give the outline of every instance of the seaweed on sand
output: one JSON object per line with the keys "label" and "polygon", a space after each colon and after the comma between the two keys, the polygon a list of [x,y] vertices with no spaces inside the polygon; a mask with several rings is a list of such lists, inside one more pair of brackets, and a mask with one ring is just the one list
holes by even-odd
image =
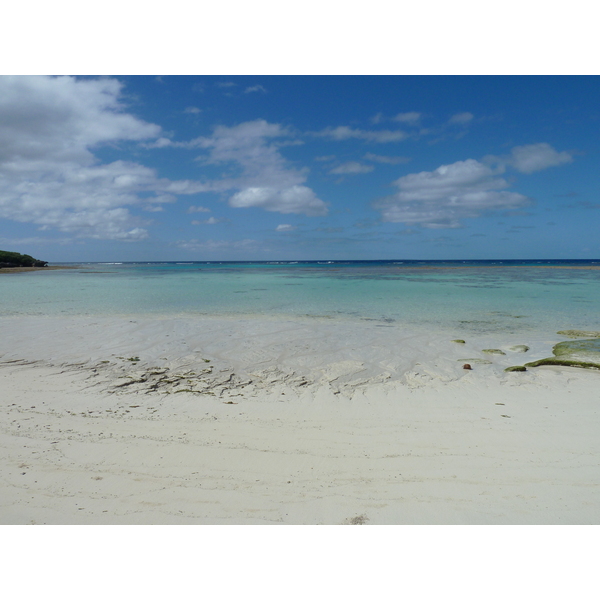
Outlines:
{"label": "seaweed on sand", "polygon": [[600,370],[600,338],[594,338],[592,339],[576,340],[561,342],[552,347],[554,356],[525,364],[526,367],[532,367],[548,365],[576,367],[596,370]]}

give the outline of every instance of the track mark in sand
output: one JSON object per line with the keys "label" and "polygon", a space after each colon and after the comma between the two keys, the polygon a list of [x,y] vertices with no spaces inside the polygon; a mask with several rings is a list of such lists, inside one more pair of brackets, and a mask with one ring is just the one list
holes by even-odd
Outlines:
{"label": "track mark in sand", "polygon": [[369,520],[369,519],[365,514],[361,514],[361,515],[346,519],[343,524],[350,525],[362,525],[366,524]]}

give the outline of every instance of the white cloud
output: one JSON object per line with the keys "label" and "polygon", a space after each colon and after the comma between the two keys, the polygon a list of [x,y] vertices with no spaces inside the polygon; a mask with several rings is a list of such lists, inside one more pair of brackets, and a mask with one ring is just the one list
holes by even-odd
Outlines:
{"label": "white cloud", "polygon": [[80,80],[73,77],[0,77],[0,218],[38,225],[42,229],[55,229],[81,237],[134,241],[147,238],[146,223],[129,212],[129,205],[154,206],[175,200],[171,193],[193,193],[203,187],[191,181],[174,182],[157,178],[154,170],[133,162],[118,161],[102,165],[92,152],[102,144],[133,140],[157,139],[156,146],[166,145],[159,126],[145,122],[126,112],[120,98],[122,83],[110,78]]}
{"label": "white cloud", "polygon": [[248,93],[259,92],[267,93],[267,90],[261,85],[254,85],[256,86],[247,87],[244,91],[244,93]]}
{"label": "white cloud", "polygon": [[16,77],[8,76],[0,78],[0,155],[2,162],[18,157],[23,160],[42,160],[73,161],[91,164],[94,160],[89,148],[104,142],[119,140],[141,140],[160,136],[160,127],[140,120],[132,115],[123,112],[123,107],[118,98],[122,85],[115,79],[77,80],[72,77]]}
{"label": "white cloud", "polygon": [[166,179],[161,179],[156,182],[156,190],[166,192],[173,194],[192,194],[209,191],[212,189],[210,185],[200,182],[192,180],[178,180],[174,181]]}
{"label": "white cloud", "polygon": [[362,139],[369,142],[380,143],[397,142],[405,139],[409,136],[403,131],[397,130],[393,131],[387,130],[369,130],[353,129],[347,126],[339,126],[335,128],[329,127],[320,132],[313,134],[322,137],[328,137],[337,141],[342,141],[350,139]]}
{"label": "white cloud", "polygon": [[214,180],[206,183],[206,191],[221,191],[238,190],[228,200],[230,206],[238,208],[258,207],[265,210],[284,214],[295,213],[311,216],[327,215],[327,205],[317,197],[313,190],[303,184],[306,180],[305,171],[299,171],[291,167],[280,153],[277,145],[269,140],[290,135],[289,131],[276,124],[270,124],[263,120],[257,120],[232,127],[218,126],[211,137],[198,138],[189,143],[190,147],[200,147],[209,150],[208,156],[199,157],[206,164],[222,164],[235,163],[241,171],[238,177]]}
{"label": "white cloud", "polygon": [[257,207],[273,212],[278,212],[284,214],[304,214],[308,216],[321,216],[327,213],[326,206],[315,194],[310,188],[300,185],[296,185],[282,189],[267,187],[248,187],[235,194],[230,198],[229,203],[232,207],[240,208]]}
{"label": "white cloud", "polygon": [[205,224],[212,225],[217,224],[223,221],[223,219],[218,219],[214,217],[211,217],[206,220],[202,221],[197,221],[197,220],[190,222],[194,225],[198,225]]}
{"label": "white cloud", "polygon": [[407,157],[399,156],[390,156],[378,155],[371,153],[365,153],[364,159],[376,162],[387,164],[403,164],[411,161],[411,158]]}
{"label": "white cloud", "polygon": [[184,111],[184,113],[193,114],[198,114],[201,112],[202,112],[200,108],[193,106],[189,106],[191,107],[187,107]]}
{"label": "white cloud", "polygon": [[457,124],[458,125],[464,125],[470,122],[474,117],[473,113],[467,112],[463,112],[454,115],[449,119],[448,124],[453,125]]}
{"label": "white cloud", "polygon": [[142,143],[141,146],[145,148],[151,149],[160,148],[170,147],[176,145],[169,138],[161,137],[152,142],[146,143]]}
{"label": "white cloud", "polygon": [[564,151],[559,153],[553,147],[546,143],[541,143],[522,146],[518,146],[512,149],[511,156],[507,162],[520,172],[528,174],[545,169],[549,167],[572,162],[573,158],[569,153]]}
{"label": "white cloud", "polygon": [[547,168],[573,162],[573,158],[571,154],[565,151],[561,152],[557,152],[552,146],[547,143],[540,143],[514,147],[509,155],[499,156],[488,155],[482,160],[488,164],[494,164],[503,169],[507,166],[511,166],[521,173],[530,174],[534,172],[543,170]]}
{"label": "white cloud", "polygon": [[409,124],[410,125],[417,125],[422,117],[421,113],[415,112],[407,112],[405,113],[400,113],[396,115],[393,119],[395,121]]}
{"label": "white cloud", "polygon": [[334,168],[329,171],[330,174],[360,174],[372,172],[374,169],[374,167],[370,165],[364,165],[355,161],[349,161],[338,166]]}
{"label": "white cloud", "polygon": [[187,214],[202,212],[202,213],[206,212],[210,212],[212,211],[208,208],[201,206],[197,206],[191,205],[187,210]]}
{"label": "white cloud", "polygon": [[276,227],[276,231],[279,232],[283,232],[292,231],[296,229],[296,227],[290,224],[281,224]]}
{"label": "white cloud", "polygon": [[171,194],[156,192],[155,196],[151,196],[145,199],[147,202],[152,203],[164,204],[169,203],[173,203],[177,200],[175,196]]}
{"label": "white cloud", "polygon": [[459,228],[461,219],[478,217],[482,212],[493,210],[512,210],[529,204],[529,198],[517,193],[502,190],[510,185],[489,167],[473,159],[469,159],[449,165],[443,165],[434,171],[411,174],[400,178],[393,183],[400,189],[397,193],[376,203],[375,208],[381,212],[384,221],[417,224],[429,228]]}

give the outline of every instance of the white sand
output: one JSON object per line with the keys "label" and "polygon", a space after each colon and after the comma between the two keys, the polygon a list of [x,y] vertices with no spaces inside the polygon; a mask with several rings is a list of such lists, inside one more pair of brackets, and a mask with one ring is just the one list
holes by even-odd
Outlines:
{"label": "white sand", "polygon": [[[545,366],[522,373],[503,373],[503,367],[545,357],[560,335],[549,340],[494,336],[466,337],[467,345],[452,344],[450,336],[367,322],[358,324],[319,319],[262,320],[206,317],[171,319],[9,317],[0,319],[0,432],[0,523],[109,524],[344,524],[595,524],[600,522],[600,372]],[[480,358],[492,361],[463,371],[460,358]],[[532,347],[526,355],[507,350],[520,342]],[[503,348],[506,356],[481,354],[483,348]]]}

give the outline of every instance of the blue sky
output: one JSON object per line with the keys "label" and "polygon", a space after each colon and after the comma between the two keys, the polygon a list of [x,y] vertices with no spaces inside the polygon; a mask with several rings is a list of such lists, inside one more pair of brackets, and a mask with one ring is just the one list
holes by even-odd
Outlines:
{"label": "blue sky", "polygon": [[600,78],[591,76],[262,76],[228,76],[0,77],[0,247],[53,261],[383,259],[600,258],[600,184],[599,180]]}

